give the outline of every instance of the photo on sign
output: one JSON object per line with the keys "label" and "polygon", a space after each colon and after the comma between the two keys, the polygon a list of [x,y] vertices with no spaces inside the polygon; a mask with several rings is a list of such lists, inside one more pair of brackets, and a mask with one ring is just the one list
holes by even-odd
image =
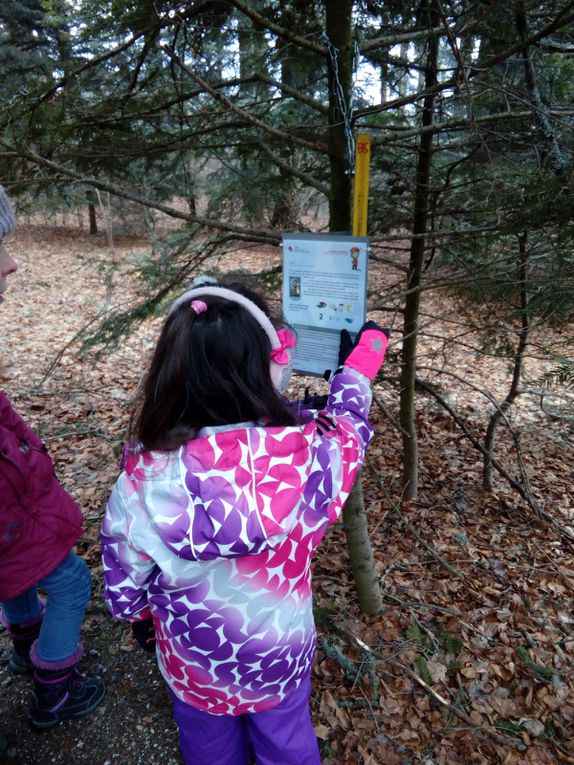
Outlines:
{"label": "photo on sign", "polygon": [[294,276],[289,278],[289,295],[291,299],[297,299],[301,297],[301,281],[300,277]]}

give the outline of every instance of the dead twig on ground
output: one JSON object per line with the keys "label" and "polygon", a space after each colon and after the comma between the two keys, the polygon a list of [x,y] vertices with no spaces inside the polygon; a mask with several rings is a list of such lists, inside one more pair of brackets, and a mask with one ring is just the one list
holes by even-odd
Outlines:
{"label": "dead twig on ground", "polygon": [[546,511],[541,508],[529,489],[529,487],[522,484],[507,471],[504,467],[480,442],[472,433],[462,418],[450,404],[437,392],[433,386],[417,377],[417,385],[433,396],[437,401],[451,416],[456,424],[460,427],[464,434],[476,449],[484,456],[489,458],[492,466],[524,500],[537,519],[553,527],[565,539],[570,543],[574,543],[574,534],[567,528]]}
{"label": "dead twig on ground", "polygon": [[[412,525],[398,504],[391,500],[394,510],[401,519],[401,520],[415,538],[440,565],[452,574],[465,581],[465,574],[453,566],[442,558],[432,545],[429,544],[416,530]],[[376,471],[369,458],[367,458],[367,464],[371,473],[382,492],[388,495],[377,471]]]}
{"label": "dead twig on ground", "polygon": [[503,746],[511,748],[520,751],[526,751],[527,747],[522,742],[510,738],[499,733],[491,727],[484,725],[479,725],[464,711],[440,695],[412,670],[408,667],[403,665],[394,665],[399,668],[411,679],[421,687],[436,701],[442,706],[449,710],[449,712],[459,718],[476,731],[484,734]]}

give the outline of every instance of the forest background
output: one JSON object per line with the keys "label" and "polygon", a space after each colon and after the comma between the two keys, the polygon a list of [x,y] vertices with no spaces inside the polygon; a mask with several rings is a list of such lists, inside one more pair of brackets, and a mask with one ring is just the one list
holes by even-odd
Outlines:
{"label": "forest background", "polygon": [[[194,2],[19,0],[0,9],[0,179],[16,202],[26,250],[21,257],[37,281],[24,289],[36,301],[35,287],[51,295],[52,281],[74,284],[73,306],[60,330],[22,359],[28,324],[17,348],[10,330],[2,333],[2,353],[15,356],[4,385],[21,410],[44,432],[68,486],[86,509],[87,532],[83,551],[98,576],[97,529],[128,418],[130,401],[167,303],[199,273],[249,277],[279,305],[281,234],[286,231],[351,231],[354,143],[359,131],[371,135],[369,315],[393,330],[389,360],[376,382],[373,414],[376,430],[367,465],[344,511],[344,523],[329,536],[315,566],[319,651],[314,680],[314,715],[326,763],[519,763],[574,762],[572,595],[574,589],[572,329],[574,284],[572,154],[574,118],[574,2],[403,2],[198,0]],[[97,597],[88,622],[109,675],[121,670]],[[88,474],[72,453],[100,456]],[[300,395],[307,384],[321,391],[321,381],[298,379],[291,392]],[[142,749],[138,757],[111,762],[150,763]],[[81,260],[83,281],[74,277],[74,259]],[[98,399],[107,388],[114,401]]]}

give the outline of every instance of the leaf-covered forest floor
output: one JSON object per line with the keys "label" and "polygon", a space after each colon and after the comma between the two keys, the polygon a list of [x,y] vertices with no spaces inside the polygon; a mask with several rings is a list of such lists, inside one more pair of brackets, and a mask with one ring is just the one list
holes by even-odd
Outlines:
{"label": "leaf-covered forest floor", "polygon": [[[398,417],[396,350],[400,341],[396,332],[384,378],[374,386],[383,409],[374,402],[371,415],[376,429],[363,479],[373,547],[384,596],[384,611],[372,618],[359,613],[341,525],[330,529],[313,563],[319,648],[313,673],[312,713],[326,765],[458,765],[574,763],[574,563],[572,549],[554,529],[540,522],[498,476],[492,494],[480,490],[481,457],[435,400],[420,394],[416,408],[421,450],[420,493],[417,503],[401,502],[400,477],[401,436],[392,420]],[[9,245],[21,268],[12,278],[1,311],[0,357],[8,369],[2,385],[22,414],[43,434],[63,482],[85,511],[86,531],[77,548],[94,572],[94,594],[82,633],[87,652],[82,667],[105,677],[108,691],[104,706],[83,721],[68,721],[41,735],[30,731],[25,718],[30,679],[10,676],[4,665],[10,646],[5,633],[0,634],[0,723],[10,742],[5,765],[89,764],[101,765],[178,765],[180,759],[167,691],[152,658],[137,650],[126,625],[112,622],[101,601],[98,535],[103,506],[117,473],[118,450],[125,433],[129,404],[155,339],[160,319],[150,320],[116,350],[97,360],[67,343],[101,311],[134,300],[138,288],[129,274],[147,248],[144,241],[120,239],[111,248],[102,237],[91,238],[79,231],[22,225]],[[543,417],[534,396],[523,396],[511,415],[521,432],[522,457],[533,495],[566,526],[572,525],[574,484],[573,432],[566,424]],[[473,338],[455,339],[459,306],[445,294],[427,294],[424,309],[434,337],[421,347],[422,364],[447,368],[466,381],[487,386],[501,401],[510,383],[507,361],[478,359],[472,351]],[[483,438],[489,410],[473,389],[450,377],[446,394],[475,434]],[[279,263],[276,250],[244,251],[204,266],[261,271]],[[517,474],[513,440],[502,426],[496,454]],[[324,382],[299,378],[292,384],[292,396],[299,396],[307,383],[322,393]],[[547,368],[533,358],[528,361],[527,376],[536,380]],[[370,284],[384,292],[385,274],[373,268]]]}

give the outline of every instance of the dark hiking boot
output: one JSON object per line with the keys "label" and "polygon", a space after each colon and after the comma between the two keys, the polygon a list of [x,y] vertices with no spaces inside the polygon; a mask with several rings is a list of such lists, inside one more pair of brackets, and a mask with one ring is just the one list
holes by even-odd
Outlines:
{"label": "dark hiking boot", "polygon": [[44,613],[44,608],[42,608],[42,612],[37,618],[30,622],[21,625],[4,622],[13,644],[13,650],[8,660],[8,666],[11,671],[18,674],[27,674],[33,671],[34,666],[30,658],[31,646],[38,637],[40,630]]}
{"label": "dark hiking boot", "polygon": [[39,729],[47,729],[68,718],[79,718],[92,712],[101,702],[105,695],[105,687],[103,681],[97,677],[83,677],[73,665],[66,668],[55,669],[51,670],[37,667],[34,670],[34,688],[28,716],[32,725]]}
{"label": "dark hiking boot", "polygon": [[29,659],[29,655],[25,653],[22,654],[15,648],[10,656],[8,660],[8,667],[14,674],[29,674],[34,669]]}

